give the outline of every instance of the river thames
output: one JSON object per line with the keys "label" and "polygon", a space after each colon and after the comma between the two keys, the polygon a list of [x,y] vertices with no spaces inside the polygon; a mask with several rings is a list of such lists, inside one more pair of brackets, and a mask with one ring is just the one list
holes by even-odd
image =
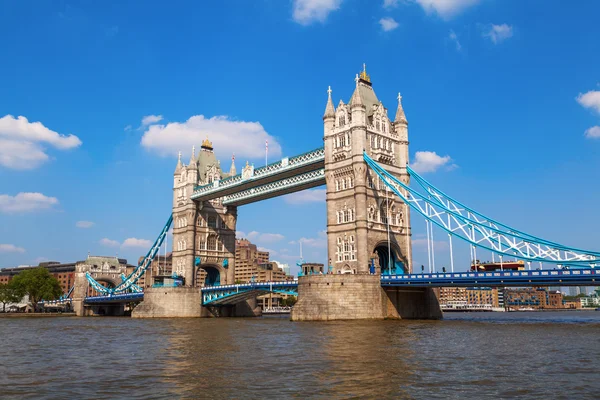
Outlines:
{"label": "river thames", "polygon": [[250,319],[179,319],[144,320],[123,318],[0,318],[0,398],[71,399],[274,398],[401,398],[411,399],[484,398],[578,399],[597,398],[600,391],[600,312],[580,312],[464,313],[446,314],[443,321],[290,322],[286,317],[269,317]]}

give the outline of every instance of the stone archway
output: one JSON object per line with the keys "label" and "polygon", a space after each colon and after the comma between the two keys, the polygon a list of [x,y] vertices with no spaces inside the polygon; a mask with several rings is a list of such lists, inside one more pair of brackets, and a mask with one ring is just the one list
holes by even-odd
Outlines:
{"label": "stone archway", "polygon": [[197,286],[203,287],[212,286],[219,286],[226,283],[226,270],[222,267],[215,264],[201,264],[197,266],[196,277],[196,282]]}
{"label": "stone archway", "polygon": [[343,266],[341,270],[341,274],[353,274],[353,271],[351,267],[347,264]]}
{"label": "stone archway", "polygon": [[379,271],[381,275],[401,275],[406,273],[406,262],[399,249],[395,243],[390,243],[388,248],[388,242],[382,241],[375,246],[371,260],[375,267],[379,267]]}

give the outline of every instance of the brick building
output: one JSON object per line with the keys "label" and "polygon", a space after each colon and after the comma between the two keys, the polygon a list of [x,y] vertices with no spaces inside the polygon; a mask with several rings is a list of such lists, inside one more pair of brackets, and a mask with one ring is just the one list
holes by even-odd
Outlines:
{"label": "brick building", "polygon": [[253,280],[258,281],[262,279],[266,276],[266,272],[261,275],[258,273],[261,271],[267,271],[268,269],[258,267],[261,265],[269,264],[269,253],[267,252],[258,250],[257,246],[253,244],[247,239],[236,239],[235,258],[235,282],[247,283]]}
{"label": "brick building", "polygon": [[53,276],[59,281],[62,290],[64,294],[68,293],[74,283],[75,271],[75,263],[67,263],[63,264],[55,261],[49,261],[47,262],[43,262],[36,266],[21,266],[13,268],[8,268],[0,269],[0,284],[7,284],[14,276],[23,271],[40,267],[46,268],[50,273]]}
{"label": "brick building", "polygon": [[[154,277],[161,275],[171,275],[173,271],[172,264],[172,252],[170,252],[165,255],[157,255],[154,259],[144,275],[142,275],[138,281],[137,285],[143,288],[150,287],[154,284]],[[128,266],[127,271],[127,275],[131,274],[138,266]],[[140,256],[138,260],[138,265],[144,260],[144,256]]]}
{"label": "brick building", "polygon": [[521,288],[517,289],[505,289],[505,302],[507,308],[515,310],[527,308],[538,309],[558,309],[567,308],[563,300],[563,294],[559,291],[550,291],[545,288]]}

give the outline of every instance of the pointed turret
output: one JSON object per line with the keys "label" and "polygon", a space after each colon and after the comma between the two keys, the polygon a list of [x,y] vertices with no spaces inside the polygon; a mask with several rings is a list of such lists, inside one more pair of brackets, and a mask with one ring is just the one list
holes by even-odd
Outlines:
{"label": "pointed turret", "polygon": [[335,118],[335,109],[332,100],[331,93],[332,91],[330,86],[329,86],[327,91],[328,95],[328,98],[325,111],[323,118]]}
{"label": "pointed turret", "polygon": [[232,161],[229,173],[231,177],[237,174],[235,164],[235,154],[232,154]]}
{"label": "pointed turret", "polygon": [[189,164],[190,167],[196,167],[197,163],[195,151],[195,147],[193,144],[192,151],[192,152]]}
{"label": "pointed turret", "polygon": [[359,83],[360,79],[357,73],[355,78],[356,86],[355,91],[354,91],[350,100],[349,104],[351,107],[360,106],[364,106],[360,93],[359,88]]}
{"label": "pointed turret", "polygon": [[178,161],[176,167],[175,173],[178,173],[181,169],[183,166],[181,162],[181,152],[179,152],[178,155]]}
{"label": "pointed turret", "polygon": [[396,113],[394,122],[395,124],[399,123],[406,124],[408,123],[402,106],[402,97],[400,93],[398,93],[398,107]]}

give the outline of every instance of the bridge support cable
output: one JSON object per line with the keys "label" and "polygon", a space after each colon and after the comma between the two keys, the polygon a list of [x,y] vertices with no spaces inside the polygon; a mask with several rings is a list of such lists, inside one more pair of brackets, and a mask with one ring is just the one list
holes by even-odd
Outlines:
{"label": "bridge support cable", "polygon": [[545,244],[547,246],[557,250],[573,251],[579,253],[593,255],[600,258],[600,252],[584,250],[567,246],[554,242],[543,239],[516,229],[484,215],[468,207],[462,203],[449,196],[431,184],[418,174],[409,166],[406,166],[407,170],[413,181],[429,194],[434,197],[434,201],[447,208],[461,213],[464,218],[464,213],[467,213],[467,219],[478,224],[487,225],[492,229],[508,233],[512,236],[526,241],[530,241],[537,246]]}
{"label": "bridge support cable", "polygon": [[109,294],[121,293],[128,289],[137,282],[151,264],[152,261],[158,253],[163,242],[167,236],[173,220],[173,216],[172,213],[169,217],[160,234],[157,238],[145,257],[141,261],[138,266],[127,278],[114,288],[108,288],[103,286],[94,279],[89,272],[86,272],[86,277],[91,286],[100,293]]}
{"label": "bridge support cable", "polygon": [[414,210],[425,217],[430,222],[438,226],[450,234],[457,236],[471,245],[472,256],[476,257],[475,246],[494,252],[499,255],[503,255],[529,261],[536,261],[578,267],[594,267],[600,263],[600,252],[582,250],[547,241],[514,229],[486,217],[454,200],[423,180],[417,173],[407,167],[411,176],[422,187],[427,187],[426,194],[412,188],[385,170],[365,153],[362,154],[367,164],[392,191]]}

